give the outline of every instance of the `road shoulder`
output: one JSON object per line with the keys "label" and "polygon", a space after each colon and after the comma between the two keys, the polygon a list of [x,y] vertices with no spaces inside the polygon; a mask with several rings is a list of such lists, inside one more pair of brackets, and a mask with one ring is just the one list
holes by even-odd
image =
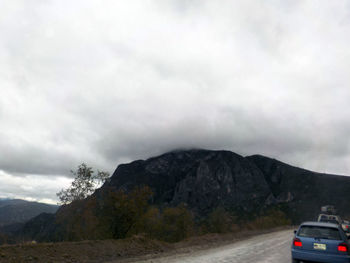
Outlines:
{"label": "road shoulder", "polygon": [[258,236],[281,231],[288,230],[292,230],[295,228],[291,226],[284,226],[270,229],[260,230],[250,230],[233,233],[223,234],[209,234],[197,237],[193,237],[183,241],[177,243],[171,244],[165,250],[161,252],[157,251],[146,254],[130,257],[124,258],[117,261],[108,261],[105,263],[114,263],[119,262],[123,263],[142,262],[152,262],[152,260],[158,260],[161,258],[170,258],[176,256],[184,256],[205,250],[209,250],[219,248],[252,238]]}

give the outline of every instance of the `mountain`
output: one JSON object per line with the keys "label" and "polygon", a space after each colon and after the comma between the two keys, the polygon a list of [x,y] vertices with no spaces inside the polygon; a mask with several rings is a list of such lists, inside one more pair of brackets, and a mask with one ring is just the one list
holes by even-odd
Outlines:
{"label": "mountain", "polygon": [[277,160],[259,155],[248,156],[247,159],[254,163],[264,175],[265,179],[269,186],[271,192],[264,204],[271,204],[282,203],[287,204],[289,216],[296,222],[303,220],[311,220],[315,219],[320,211],[321,206],[329,204],[334,205],[337,209],[339,214],[344,217],[350,217],[350,177],[346,176],[318,173],[291,166]]}
{"label": "mountain", "polygon": [[0,199],[0,227],[12,224],[23,223],[30,219],[35,217],[44,212],[49,213],[54,213],[58,210],[58,206],[35,202],[31,202],[23,200],[17,199]]}
{"label": "mountain", "polygon": [[256,215],[273,206],[284,211],[295,224],[305,220],[313,220],[319,212],[321,206],[328,204],[336,206],[341,215],[349,215],[350,177],[317,173],[289,165],[274,159],[258,155],[244,157],[229,151],[191,150],[185,151],[175,151],[145,160],[139,160],[126,164],[119,165],[109,180],[89,198],[61,207],[54,216],[44,214],[29,221],[22,230],[23,236],[41,241],[49,241],[72,240],[82,238],[102,238],[97,234],[92,234],[98,227],[107,229],[111,224],[116,229],[115,214],[108,213],[121,203],[110,202],[110,196],[122,190],[129,192],[137,186],[148,185],[154,193],[152,200],[153,205],[160,207],[174,207],[182,203],[198,218],[203,218],[217,207],[223,207],[239,216],[249,214]]}
{"label": "mountain", "polygon": [[113,174],[109,183],[105,184],[102,188],[107,187],[111,187],[115,189],[124,189],[129,190],[139,185],[149,185],[154,192],[154,202],[157,204],[167,204],[175,206],[181,203],[187,204],[191,209],[200,214],[204,214],[210,211],[219,205],[234,208],[238,206],[244,210],[250,210],[261,205],[270,194],[269,186],[264,177],[264,174],[250,160],[232,152],[225,151],[191,150],[189,151],[174,151],[145,161],[141,160],[126,164],[120,165]]}
{"label": "mountain", "polygon": [[332,204],[338,208],[339,213],[345,216],[350,216],[350,177],[318,173],[289,165],[274,159],[258,155],[244,157],[229,151],[189,150],[191,151],[174,151],[145,161],[141,160],[119,166],[114,173],[109,183],[103,187],[108,187],[130,189],[138,185],[148,185],[155,191],[154,202],[160,204],[168,204],[174,206],[185,202],[190,208],[198,213],[204,214],[218,206],[223,206],[230,209],[248,212],[252,210],[261,209],[273,205],[283,204],[290,217],[296,222],[315,218],[319,212],[321,205]]}

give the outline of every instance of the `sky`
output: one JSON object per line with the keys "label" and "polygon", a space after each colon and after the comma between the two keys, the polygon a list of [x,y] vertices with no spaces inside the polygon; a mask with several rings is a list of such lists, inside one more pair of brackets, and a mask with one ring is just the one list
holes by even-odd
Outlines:
{"label": "sky", "polygon": [[177,148],[201,148],[217,150],[225,149],[244,155],[261,154],[278,159],[290,164],[319,172],[350,175],[350,106],[350,2],[346,0],[268,0],[264,1],[248,0],[132,0],[128,1],[110,0],[2,0],[0,6],[0,196],[57,203],[56,192],[69,186],[72,179],[70,171],[83,162],[97,169],[113,172],[118,164],[151,157]]}

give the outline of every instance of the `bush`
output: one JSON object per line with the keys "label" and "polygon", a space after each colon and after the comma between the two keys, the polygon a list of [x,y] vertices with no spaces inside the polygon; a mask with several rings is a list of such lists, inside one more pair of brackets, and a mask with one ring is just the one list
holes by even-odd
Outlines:
{"label": "bush", "polygon": [[194,221],[192,213],[183,205],[180,205],[176,207],[168,207],[161,211],[156,207],[150,207],[137,224],[134,230],[133,234],[141,233],[145,233],[149,238],[156,239],[169,242],[176,242],[181,240],[190,236],[194,233]]}
{"label": "bush", "polygon": [[222,207],[218,207],[209,214],[207,219],[204,224],[204,232],[215,233],[222,233],[233,232],[238,230],[238,225],[234,222],[236,221],[236,217],[232,214],[228,212],[223,208]]}
{"label": "bush", "polygon": [[149,187],[138,187],[128,193],[124,191],[115,191],[109,190],[101,196],[91,196],[84,200],[77,200],[66,206],[64,206],[56,213],[56,223],[60,226],[61,240],[74,240],[122,238],[132,235],[135,227],[144,214],[150,206],[148,202],[152,195],[152,192]]}
{"label": "bush", "polygon": [[275,227],[280,226],[289,225],[291,224],[291,220],[287,218],[285,214],[282,211],[273,209],[274,210],[270,210],[264,215],[256,218],[256,219],[252,221],[247,224],[247,228],[252,230],[259,229],[266,229]]}
{"label": "bush", "polygon": [[107,224],[109,223],[113,238],[124,238],[133,234],[137,234],[141,230],[140,227],[141,226],[140,221],[148,210],[150,206],[149,201],[153,194],[149,187],[137,187],[132,191],[128,193],[121,190],[116,192],[110,192],[108,205],[105,205],[104,210],[104,215],[108,220]]}
{"label": "bush", "polygon": [[149,238],[154,239],[161,239],[163,229],[162,222],[162,215],[158,207],[150,207],[139,221],[133,230],[134,232],[133,234],[141,233],[145,233]]}
{"label": "bush", "polygon": [[0,233],[0,245],[6,244],[8,241],[8,237],[4,234]]}
{"label": "bush", "polygon": [[162,223],[161,221],[162,230],[160,238],[162,240],[170,242],[176,242],[186,238],[190,236],[194,231],[194,221],[192,213],[183,205],[180,205],[174,208],[168,208],[164,209],[162,216]]}

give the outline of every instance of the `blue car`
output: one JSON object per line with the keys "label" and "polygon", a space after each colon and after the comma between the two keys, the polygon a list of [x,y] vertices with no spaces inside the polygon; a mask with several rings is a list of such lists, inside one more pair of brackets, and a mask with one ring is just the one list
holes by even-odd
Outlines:
{"label": "blue car", "polygon": [[295,233],[295,237],[294,237],[291,251],[293,263],[298,263],[310,261],[314,262],[333,263],[341,263],[350,262],[349,241],[347,236],[339,224],[320,222],[306,222],[301,224],[299,228]]}

